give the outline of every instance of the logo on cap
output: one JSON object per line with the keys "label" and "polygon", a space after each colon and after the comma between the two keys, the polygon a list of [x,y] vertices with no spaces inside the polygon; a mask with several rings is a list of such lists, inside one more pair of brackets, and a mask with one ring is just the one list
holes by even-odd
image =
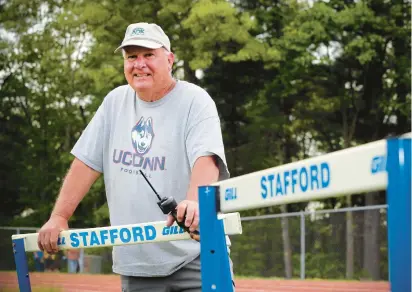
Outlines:
{"label": "logo on cap", "polygon": [[131,32],[131,36],[138,35],[144,35],[144,28],[136,27],[138,28],[133,29],[132,34]]}

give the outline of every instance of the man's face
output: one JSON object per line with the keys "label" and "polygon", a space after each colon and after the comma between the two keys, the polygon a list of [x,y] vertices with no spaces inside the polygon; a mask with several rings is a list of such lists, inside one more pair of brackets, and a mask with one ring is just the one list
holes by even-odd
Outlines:
{"label": "man's face", "polygon": [[136,91],[149,91],[151,90],[158,91],[170,85],[171,77],[171,69],[174,59],[174,55],[163,48],[156,49],[152,49],[135,46],[125,47],[124,73],[129,85]]}

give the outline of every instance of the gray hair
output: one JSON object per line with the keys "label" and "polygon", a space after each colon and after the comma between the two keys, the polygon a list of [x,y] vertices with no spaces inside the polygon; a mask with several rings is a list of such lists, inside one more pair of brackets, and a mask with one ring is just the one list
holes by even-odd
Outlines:
{"label": "gray hair", "polygon": [[[124,60],[126,57],[126,52],[125,48],[123,48],[121,49],[123,58]],[[167,55],[172,52],[169,52],[166,48],[162,47],[164,52],[165,52],[166,56]]]}

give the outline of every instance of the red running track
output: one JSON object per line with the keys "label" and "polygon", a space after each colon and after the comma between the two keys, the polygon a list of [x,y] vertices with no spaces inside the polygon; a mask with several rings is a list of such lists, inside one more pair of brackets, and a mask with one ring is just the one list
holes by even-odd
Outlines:
{"label": "red running track", "polygon": [[[355,282],[333,281],[311,280],[302,281],[300,280],[282,280],[260,279],[236,279],[236,292],[389,292],[389,284],[386,282]],[[48,287],[54,287],[58,288],[63,292],[94,292],[99,291],[103,292],[116,291],[120,291],[120,277],[116,275],[101,275],[79,274],[73,275],[62,273],[30,273],[31,286],[34,288]],[[0,272],[0,292],[2,287],[13,288],[18,288],[16,273],[10,272]]]}

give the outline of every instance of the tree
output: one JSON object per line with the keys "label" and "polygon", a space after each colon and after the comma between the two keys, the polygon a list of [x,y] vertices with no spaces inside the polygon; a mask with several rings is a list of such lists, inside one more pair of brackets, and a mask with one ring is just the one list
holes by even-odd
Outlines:
{"label": "tree", "polygon": [[[309,94],[309,101],[301,100],[294,109],[296,116],[309,122],[298,121],[300,125],[312,125],[309,130],[319,143],[317,147],[330,151],[345,148],[384,137],[393,131],[408,131],[409,126],[393,125],[396,113],[402,115],[401,120],[409,119],[403,113],[406,109],[405,103],[396,103],[399,99],[394,92],[395,87],[391,86],[394,80],[391,73],[396,63],[394,58],[393,39],[399,40],[398,35],[406,36],[406,31],[410,30],[406,23],[401,21],[393,21],[393,14],[399,15],[400,11],[406,12],[400,3],[377,1],[330,1],[329,3],[317,2],[310,8],[298,14],[286,29],[283,38],[285,47],[298,53],[296,58],[292,58],[297,72],[295,84],[302,79],[308,81],[304,86]],[[354,276],[353,224],[352,215],[347,213],[347,278]],[[404,94],[402,98],[410,105],[410,96]],[[352,205],[353,196],[345,200],[348,206]],[[410,58],[409,53],[402,51],[405,58]],[[316,85],[321,91],[313,91]],[[406,44],[410,43],[407,38],[404,38]],[[406,87],[406,83],[402,83],[402,88]],[[400,28],[398,24],[407,25]]]}

